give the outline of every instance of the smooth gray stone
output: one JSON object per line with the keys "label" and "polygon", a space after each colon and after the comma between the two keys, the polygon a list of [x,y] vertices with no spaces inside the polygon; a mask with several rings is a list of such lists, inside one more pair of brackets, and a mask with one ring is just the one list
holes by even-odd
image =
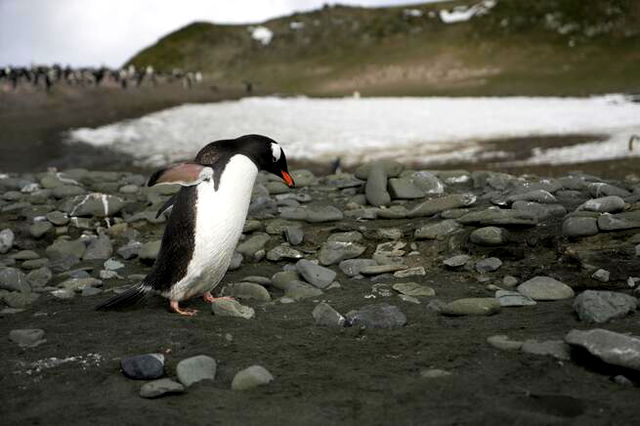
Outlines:
{"label": "smooth gray stone", "polygon": [[528,297],[518,292],[512,291],[503,290],[499,290],[495,292],[495,297],[499,302],[502,307],[514,307],[535,305],[537,303]]}
{"label": "smooth gray stone", "polygon": [[362,307],[357,310],[353,310],[347,313],[346,316],[348,323],[353,326],[363,326],[369,328],[391,328],[402,327],[407,323],[407,319],[404,313],[396,306],[383,303],[384,304],[368,305]]}
{"label": "smooth gray stone", "polygon": [[540,221],[544,220],[550,217],[557,216],[564,216],[567,212],[566,208],[559,204],[543,204],[535,202],[523,201],[517,201],[512,204],[512,209],[516,210],[523,211],[535,214]]}
{"label": "smooth gray stone", "polygon": [[345,317],[328,304],[323,302],[321,302],[313,309],[312,314],[316,325],[322,326],[337,327],[344,327],[346,321]]}
{"label": "smooth gray stone", "polygon": [[636,310],[638,305],[638,299],[632,296],[618,292],[586,290],[575,298],[573,306],[578,316],[581,320],[595,323],[604,323],[612,319],[623,317]]}
{"label": "smooth gray stone", "polygon": [[610,331],[602,329],[594,329],[585,331],[573,329],[565,337],[565,341],[572,346],[578,346],[583,348],[606,363],[640,371],[640,338]]}
{"label": "smooth gray stone", "polygon": [[602,269],[598,269],[592,274],[592,278],[605,283],[609,281],[610,277],[610,272],[606,270]]}
{"label": "smooth gray stone", "polygon": [[366,249],[366,247],[352,242],[328,241],[321,248],[318,254],[318,259],[321,265],[327,266],[338,263],[343,260],[354,258],[360,256]]}
{"label": "smooth gray stone", "polygon": [[447,377],[452,375],[452,373],[445,370],[439,369],[422,369],[419,374],[421,378],[430,379],[435,379],[440,378]]}
{"label": "smooth gray stone", "polygon": [[279,261],[285,259],[299,259],[303,257],[302,253],[295,249],[291,247],[283,245],[278,245],[272,249],[267,252],[266,258],[271,261]]}
{"label": "smooth gray stone", "polygon": [[387,205],[391,202],[391,197],[387,190],[387,180],[388,176],[383,166],[379,163],[374,163],[371,167],[365,186],[365,195],[369,204],[377,207]]}
{"label": "smooth gray stone", "polygon": [[625,201],[621,197],[617,196],[609,196],[600,198],[592,199],[587,201],[578,207],[577,210],[584,210],[598,212],[602,213],[606,212],[609,213],[613,213],[624,210],[625,205]]}
{"label": "smooth gray stone", "polygon": [[596,182],[588,184],[589,193],[594,197],[614,196],[625,197],[629,196],[630,192],[625,189],[617,187],[616,186],[601,182]]}
{"label": "smooth gray stone", "polygon": [[475,267],[476,271],[481,272],[491,272],[495,271],[501,267],[503,262],[498,258],[492,257],[482,259],[475,263]]}
{"label": "smooth gray stone", "polygon": [[256,300],[262,302],[267,302],[271,301],[271,297],[269,293],[262,285],[249,282],[230,283],[224,287],[224,295],[228,295],[234,298]]}
{"label": "smooth gray stone", "polygon": [[392,178],[388,180],[389,191],[393,199],[411,199],[422,198],[427,194],[414,183],[412,179],[406,178]]}
{"label": "smooth gray stone", "polygon": [[304,282],[295,280],[288,283],[285,289],[285,296],[296,301],[317,297],[323,294],[322,290]]}
{"label": "smooth gray stone", "polygon": [[336,241],[341,242],[357,242],[362,240],[363,236],[360,232],[356,231],[351,231],[345,232],[334,233],[329,236],[327,240],[328,242],[332,242]]}
{"label": "smooth gray stone", "polygon": [[442,240],[447,236],[460,230],[463,227],[455,220],[450,219],[435,223],[431,224],[427,224],[422,226],[416,230],[414,235],[416,239],[433,239]]}
{"label": "smooth gray stone", "polygon": [[384,208],[378,209],[377,214],[377,218],[390,219],[402,219],[407,217],[408,211],[406,207],[398,205],[395,205],[388,208]]}
{"label": "smooth gray stone", "polygon": [[307,211],[306,221],[310,223],[322,223],[326,222],[342,220],[344,216],[340,210],[333,206],[324,206],[317,208],[308,208]]}
{"label": "smooth gray stone", "polygon": [[306,169],[299,169],[291,171],[291,175],[295,181],[296,187],[303,187],[317,185],[318,183],[318,178],[310,170]]}
{"label": "smooth gray stone", "polygon": [[523,352],[537,355],[552,356],[560,360],[569,360],[570,358],[569,345],[562,341],[556,340],[543,341],[541,342],[531,339],[524,342],[521,348]]}
{"label": "smooth gray stone", "polygon": [[216,361],[211,357],[204,355],[199,355],[182,360],[178,363],[176,369],[176,373],[179,381],[186,387],[188,387],[202,380],[214,380],[216,372]]}
{"label": "smooth gray stone", "polygon": [[495,335],[487,338],[487,343],[494,347],[498,349],[505,350],[520,350],[524,342],[520,341],[510,340],[508,336],[504,335]]}
{"label": "smooth gray stone", "polygon": [[15,235],[11,229],[6,228],[0,231],[0,254],[4,254],[8,252],[12,248],[15,239]]}
{"label": "smooth gray stone", "polygon": [[284,270],[286,271],[281,271],[274,274],[271,279],[272,285],[276,288],[283,290],[286,290],[290,283],[297,281],[301,278],[296,270]]}
{"label": "smooth gray stone", "polygon": [[440,313],[444,315],[457,316],[464,316],[468,315],[485,316],[494,314],[500,311],[501,305],[495,298],[465,298],[461,299],[458,299],[446,304],[440,308]]}
{"label": "smooth gray stone", "polygon": [[16,268],[9,267],[0,269],[0,289],[12,291],[25,292],[30,292],[31,289],[28,283],[26,275],[23,272]]}
{"label": "smooth gray stone", "polygon": [[364,267],[377,265],[377,262],[371,259],[349,259],[340,262],[339,267],[343,273],[351,277],[358,275]]}
{"label": "smooth gray stone", "polygon": [[91,287],[99,287],[103,284],[101,280],[91,277],[87,277],[85,278],[71,278],[64,281],[58,284],[57,287],[63,288],[69,290],[77,292],[81,292],[84,288]]}
{"label": "smooth gray stone", "polygon": [[471,206],[476,202],[477,198],[474,194],[468,193],[463,194],[453,194],[438,198],[430,199],[419,204],[409,211],[408,216],[411,217],[420,217],[431,216],[444,211],[447,210]]}
{"label": "smooth gray stone", "polygon": [[113,216],[121,211],[125,204],[124,200],[116,196],[107,194],[97,193],[93,193],[86,195],[80,195],[72,199],[70,203],[65,203],[66,210],[70,216],[89,216],[102,217]]}
{"label": "smooth gray stone", "polygon": [[255,310],[251,307],[240,304],[239,302],[235,300],[220,299],[211,304],[212,311],[216,316],[233,317],[237,317],[247,319],[253,318],[255,314]]}
{"label": "smooth gray stone", "polygon": [[55,198],[60,199],[76,196],[85,193],[86,191],[85,189],[79,186],[73,185],[62,185],[56,187],[52,189],[52,194]]}
{"label": "smooth gray stone", "polygon": [[268,182],[264,185],[271,195],[281,194],[289,192],[291,190],[285,183],[277,181],[271,181],[273,182]]}
{"label": "smooth gray stone", "polygon": [[403,231],[399,228],[380,228],[375,230],[378,237],[379,238],[387,240],[397,240],[403,237]]}
{"label": "smooth gray stone", "polygon": [[435,296],[435,292],[433,288],[419,284],[415,282],[402,282],[393,284],[392,288],[398,292],[407,296],[420,297],[424,296],[427,297]]}
{"label": "smooth gray stone", "polygon": [[108,259],[113,253],[113,247],[111,241],[109,237],[103,234],[96,239],[92,240],[87,247],[82,257],[84,261],[85,260],[93,260]]}
{"label": "smooth gray stone", "polygon": [[24,292],[11,292],[1,297],[7,305],[12,308],[26,308],[34,302],[40,297],[38,293]]}
{"label": "smooth gray stone", "polygon": [[40,257],[37,253],[31,250],[22,250],[18,252],[10,255],[9,258],[11,258],[17,260],[30,260],[39,259]]}
{"label": "smooth gray stone", "polygon": [[273,375],[265,368],[259,365],[254,365],[238,372],[234,377],[231,384],[231,389],[237,391],[246,390],[265,385],[274,380]]}
{"label": "smooth gray stone", "polygon": [[292,226],[287,226],[284,231],[285,239],[286,237],[287,242],[293,246],[299,245],[303,242],[304,236],[304,232],[301,228]]}
{"label": "smooth gray stone", "polygon": [[138,256],[138,254],[143,245],[143,244],[137,241],[129,241],[127,244],[117,249],[116,253],[124,259],[128,260]]}
{"label": "smooth gray stone", "polygon": [[524,282],[517,287],[517,290],[521,293],[530,298],[537,301],[546,301],[567,299],[574,296],[574,292],[571,287],[559,281],[547,276],[538,276]]}
{"label": "smooth gray stone", "polygon": [[245,256],[252,258],[256,252],[264,248],[271,238],[268,234],[264,233],[256,233],[251,236],[237,245],[236,251]]}
{"label": "smooth gray stone", "polygon": [[27,274],[26,279],[32,289],[45,287],[51,279],[53,275],[51,270],[47,267],[43,267],[32,271]]}
{"label": "smooth gray stone", "polygon": [[554,196],[548,191],[541,189],[540,189],[512,195],[507,198],[507,201],[511,202],[522,201],[527,201],[539,203],[548,203],[546,204],[556,203],[557,201],[556,197]]}
{"label": "smooth gray stone", "polygon": [[164,395],[171,394],[178,394],[183,393],[185,389],[183,385],[179,383],[167,378],[163,378],[149,382],[144,384],[140,389],[139,395],[144,398],[156,398]]}
{"label": "smooth gray stone", "polygon": [[23,269],[31,270],[40,268],[49,265],[49,260],[46,258],[40,258],[38,259],[28,260],[23,262],[20,267]]}
{"label": "smooth gray stone", "polygon": [[607,231],[625,230],[626,229],[640,228],[640,210],[637,210],[615,214],[604,214],[598,218],[598,226],[600,230]]}
{"label": "smooth gray stone", "polygon": [[305,259],[301,259],[296,264],[296,268],[302,277],[311,284],[319,288],[323,289],[329,286],[334,280],[337,274],[331,269],[324,267]]}
{"label": "smooth gray stone", "polygon": [[457,219],[461,224],[492,225],[505,225],[535,226],[538,222],[538,218],[535,214],[527,212],[507,209],[485,209],[487,210],[472,212],[467,214]]}
{"label": "smooth gray stone", "polygon": [[84,241],[80,239],[72,240],[59,239],[45,249],[46,255],[50,258],[55,258],[64,257],[68,255],[71,255],[77,258],[82,258],[83,255],[86,248]]}
{"label": "smooth gray stone", "polygon": [[144,354],[121,358],[120,365],[125,376],[132,379],[141,380],[145,380],[158,379],[164,375],[164,366],[165,360],[164,355],[156,353],[151,354]]}
{"label": "smooth gray stone", "polygon": [[443,264],[449,267],[454,268],[460,267],[465,265],[470,259],[471,261],[471,256],[462,254],[464,255],[457,255],[443,260]]}
{"label": "smooth gray stone", "polygon": [[434,175],[434,174],[427,171],[418,171],[416,172],[412,172],[408,176],[417,187],[427,194],[443,194],[445,189],[444,185],[439,178]]}
{"label": "smooth gray stone", "polygon": [[508,233],[505,229],[497,227],[492,226],[490,227],[485,227],[479,228],[473,231],[470,235],[470,240],[472,243],[484,246],[498,246],[507,243],[508,239]]}
{"label": "smooth gray stone", "polygon": [[10,331],[9,335],[9,339],[21,347],[34,347],[46,341],[43,338],[45,334],[44,330],[40,329],[15,329]]}
{"label": "smooth gray stone", "polygon": [[562,231],[563,235],[570,237],[582,237],[596,235],[598,232],[597,219],[590,217],[568,217],[563,223],[562,227]]}
{"label": "smooth gray stone", "polygon": [[38,239],[40,238],[48,232],[53,229],[53,225],[49,222],[36,222],[29,227],[29,232],[32,237]]}

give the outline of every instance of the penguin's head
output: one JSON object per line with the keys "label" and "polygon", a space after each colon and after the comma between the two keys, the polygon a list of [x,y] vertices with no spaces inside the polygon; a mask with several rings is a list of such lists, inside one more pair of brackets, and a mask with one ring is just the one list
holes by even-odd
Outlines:
{"label": "penguin's head", "polygon": [[243,136],[232,140],[222,140],[211,143],[204,147],[196,156],[195,161],[204,165],[213,165],[222,161],[223,162],[235,155],[239,154],[244,155],[254,162],[259,169],[272,173],[282,178],[289,187],[294,187],[295,183],[289,172],[286,157],[281,147],[277,142],[270,138],[265,136],[252,134]]}

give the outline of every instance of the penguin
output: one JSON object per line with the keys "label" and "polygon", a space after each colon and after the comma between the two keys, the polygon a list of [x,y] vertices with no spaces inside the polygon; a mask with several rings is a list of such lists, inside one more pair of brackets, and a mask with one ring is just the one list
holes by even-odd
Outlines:
{"label": "penguin", "polygon": [[227,271],[235,248],[241,235],[251,198],[252,191],[259,169],[280,176],[289,187],[295,187],[294,181],[289,173],[285,153],[277,142],[263,135],[245,135],[236,139],[222,140],[210,143],[200,150],[193,161],[172,166],[155,172],[148,181],[148,186],[163,184],[178,184],[182,186],[176,195],[172,211],[168,218],[158,257],[150,273],[139,283],[99,305],[96,309],[107,309],[120,308],[135,304],[151,294],[159,294],[169,300],[170,309],[180,315],[191,316],[196,314],[197,310],[180,307],[179,302],[201,295],[210,304],[216,299],[210,293],[221,281]]}

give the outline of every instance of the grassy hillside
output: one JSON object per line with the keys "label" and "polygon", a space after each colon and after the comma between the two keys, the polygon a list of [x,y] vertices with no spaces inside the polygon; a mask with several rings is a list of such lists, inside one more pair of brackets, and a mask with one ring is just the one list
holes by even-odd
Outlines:
{"label": "grassy hillside", "polygon": [[[429,94],[476,95],[537,94],[577,95],[618,91],[640,92],[640,2],[636,0],[515,0],[480,1],[461,0],[434,4],[377,9],[334,6],[307,13],[294,14],[255,25],[219,25],[201,22],[192,24],[168,35],[135,56],[130,62],[138,66],[150,64],[162,69],[180,68],[201,70],[211,79],[220,84],[238,84],[245,79],[256,82],[262,91],[324,95],[340,95],[359,91],[364,95],[425,95]],[[478,12],[470,20],[456,23],[443,23],[452,9],[463,13],[470,8]],[[268,45],[252,38],[253,31],[262,25],[274,34]]]}

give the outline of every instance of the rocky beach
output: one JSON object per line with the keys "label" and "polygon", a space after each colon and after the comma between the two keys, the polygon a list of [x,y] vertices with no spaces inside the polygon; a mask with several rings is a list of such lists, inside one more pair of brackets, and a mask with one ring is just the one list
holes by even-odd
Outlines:
{"label": "rocky beach", "polygon": [[139,281],[154,263],[167,216],[155,213],[178,188],[173,186],[145,187],[147,176],[126,171],[74,169],[5,174],[0,177],[0,322],[6,343],[0,347],[3,424],[142,424],[444,424],[632,424],[637,418],[636,396],[640,375],[640,326],[635,312],[640,281],[640,177],[635,173],[616,180],[574,171],[553,177],[482,170],[414,170],[396,161],[382,160],[364,164],[350,173],[327,175],[300,168],[291,172],[297,186],[292,190],[272,176],[260,175],[254,189],[250,212],[230,270],[216,292],[229,298],[208,304],[199,299],[184,304],[200,311],[193,319],[169,313],[164,299],[152,296],[142,305],[122,311],[98,312],[93,306]]}

